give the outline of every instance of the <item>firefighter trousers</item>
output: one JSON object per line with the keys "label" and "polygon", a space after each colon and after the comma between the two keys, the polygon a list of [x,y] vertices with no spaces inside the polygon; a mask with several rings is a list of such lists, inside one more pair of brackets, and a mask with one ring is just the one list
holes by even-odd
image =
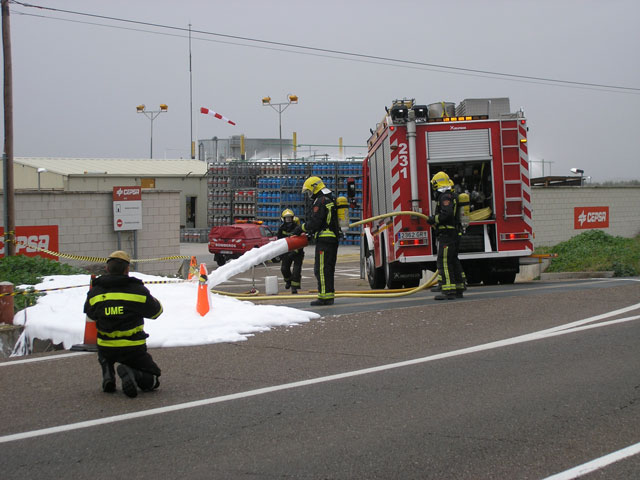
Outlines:
{"label": "firefighter trousers", "polygon": [[126,347],[98,347],[98,359],[101,366],[112,369],[114,363],[121,363],[126,365],[135,370],[151,374],[157,376],[161,376],[161,370],[147,351],[146,345]]}
{"label": "firefighter trousers", "polygon": [[438,239],[438,250],[437,259],[438,277],[440,284],[442,293],[447,294],[452,294],[458,291],[464,290],[464,273],[458,255],[458,243],[457,238],[451,238],[447,235],[441,235]]}
{"label": "firefighter trousers", "polygon": [[334,299],[335,295],[334,281],[335,269],[337,259],[338,242],[333,243],[325,242],[317,242],[315,251],[314,274],[317,280],[318,288],[318,299],[325,300]]}
{"label": "firefighter trousers", "polygon": [[292,287],[299,289],[301,285],[301,273],[304,256],[304,252],[301,248],[300,252],[289,252],[282,257],[281,270],[282,275],[285,282],[289,282]]}

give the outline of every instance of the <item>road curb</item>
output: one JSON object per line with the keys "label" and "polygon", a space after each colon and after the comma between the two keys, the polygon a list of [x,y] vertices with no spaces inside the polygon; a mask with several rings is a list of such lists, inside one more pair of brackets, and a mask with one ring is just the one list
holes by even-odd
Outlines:
{"label": "road curb", "polygon": [[599,271],[597,272],[560,272],[542,273],[540,277],[541,280],[550,280],[573,279],[596,278],[610,278],[614,277],[614,271]]}

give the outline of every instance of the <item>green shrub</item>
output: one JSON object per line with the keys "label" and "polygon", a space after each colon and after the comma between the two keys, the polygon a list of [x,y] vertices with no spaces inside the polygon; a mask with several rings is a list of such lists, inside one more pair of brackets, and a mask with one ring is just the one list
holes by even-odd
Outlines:
{"label": "green shrub", "polygon": [[[14,284],[15,286],[24,284],[29,285],[34,285],[42,281],[42,277],[50,275],[60,275],[87,274],[86,270],[66,264],[62,264],[58,262],[40,257],[29,257],[22,255],[0,258],[0,281],[8,281]],[[15,292],[30,292],[14,296],[14,313],[29,306],[35,304],[36,298],[42,294],[34,292],[32,287],[26,290],[15,288]]]}
{"label": "green shrub", "polygon": [[604,271],[613,271],[615,276],[637,276],[640,271],[640,235],[633,238],[626,238],[610,235],[601,230],[589,230],[553,247],[536,249],[536,253],[556,253],[559,257],[551,259],[551,264],[547,270],[549,272]]}

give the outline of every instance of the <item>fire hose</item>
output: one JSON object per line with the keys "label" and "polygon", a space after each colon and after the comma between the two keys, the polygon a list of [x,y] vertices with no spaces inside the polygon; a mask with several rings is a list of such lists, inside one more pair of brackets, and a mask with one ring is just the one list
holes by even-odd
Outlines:
{"label": "fire hose", "polygon": [[[393,290],[377,290],[368,292],[350,291],[339,291],[335,292],[335,298],[392,298],[406,296],[410,295],[427,288],[434,286],[437,282],[437,270],[430,279],[423,284],[413,288],[408,288]],[[307,294],[271,295],[260,295],[257,293],[246,293],[236,294],[215,290],[210,290],[214,293],[242,299],[261,300],[288,299],[315,299],[318,295]],[[417,216],[426,220],[428,217],[422,213],[410,211],[402,211],[386,213],[358,221],[350,224],[349,227],[355,227],[379,219],[403,215]],[[295,244],[289,244],[290,250],[294,250],[300,247],[302,240],[294,240]],[[298,237],[306,239],[306,236],[303,235]]]}

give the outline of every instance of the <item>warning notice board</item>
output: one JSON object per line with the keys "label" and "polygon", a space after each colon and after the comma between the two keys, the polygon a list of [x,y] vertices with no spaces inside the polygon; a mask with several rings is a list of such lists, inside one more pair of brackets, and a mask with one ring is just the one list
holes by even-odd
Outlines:
{"label": "warning notice board", "polygon": [[113,192],[114,231],[142,230],[142,211],[141,186],[114,186]]}

